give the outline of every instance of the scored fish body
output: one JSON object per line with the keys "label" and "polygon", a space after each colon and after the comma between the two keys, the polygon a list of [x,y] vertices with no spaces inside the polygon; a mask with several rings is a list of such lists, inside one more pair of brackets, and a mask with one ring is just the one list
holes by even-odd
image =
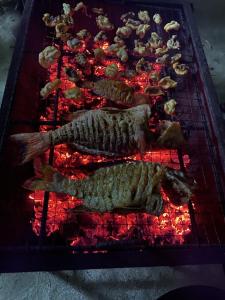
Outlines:
{"label": "scored fish body", "polygon": [[148,129],[148,121],[151,114],[150,106],[146,105],[141,105],[133,108],[122,110],[114,108],[104,108],[97,110],[79,112],[75,113],[75,117],[73,121],[54,131],[49,132],[49,138],[52,146],[64,143],[69,143],[74,145],[77,150],[93,154],[103,154],[111,156],[120,156],[127,155],[138,152],[144,152],[146,148]]}
{"label": "scored fish body", "polygon": [[65,177],[49,166],[44,166],[37,172],[39,178],[33,178],[25,182],[24,187],[30,190],[42,190],[52,192],[68,194],[84,201],[83,205],[88,209],[101,212],[109,212],[118,209],[140,209],[155,215],[160,215],[163,209],[163,201],[161,193],[161,188],[170,195],[171,201],[176,199],[178,206],[187,203],[192,197],[192,191],[194,187],[194,181],[181,172],[167,167],[159,163],[154,163],[139,161],[133,161],[99,169],[84,179],[76,180]]}
{"label": "scored fish body", "polygon": [[140,162],[130,162],[132,163],[121,164],[99,169],[89,176],[81,180],[74,180],[67,178],[56,172],[49,165],[43,173],[44,175],[42,179],[35,180],[25,183],[24,187],[33,190],[44,190],[48,191],[68,194],[84,200],[84,206],[89,209],[101,212],[107,212],[115,210],[113,209],[132,208],[138,208],[146,210],[146,212],[157,215],[161,213],[163,206],[163,201],[159,189],[160,183],[164,176],[165,168],[160,164]]}

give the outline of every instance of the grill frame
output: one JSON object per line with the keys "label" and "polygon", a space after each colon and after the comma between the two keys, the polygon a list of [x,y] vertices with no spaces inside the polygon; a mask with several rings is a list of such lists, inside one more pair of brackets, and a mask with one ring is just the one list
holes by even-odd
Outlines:
{"label": "grill frame", "polygon": [[[196,246],[189,246],[163,247],[164,248],[151,247],[139,243],[131,245],[115,244],[108,245],[109,251],[105,254],[106,244],[93,249],[90,247],[90,253],[84,254],[79,252],[80,249],[75,247],[58,247],[44,246],[45,233],[41,237],[39,245],[35,246],[28,245],[23,247],[0,247],[0,251],[2,259],[0,263],[0,271],[4,272],[27,271],[49,270],[70,269],[76,269],[143,266],[170,265],[216,263],[225,263],[225,245],[221,245],[217,246],[213,245],[197,245],[199,241],[196,241]],[[198,61],[203,90],[202,91],[205,97],[205,104],[207,107],[210,124],[209,133],[212,138],[214,144],[212,150],[214,154],[218,159],[215,163],[218,168],[217,172],[224,176],[225,172],[225,161],[221,158],[225,157],[225,146],[222,137],[225,129],[224,122],[221,115],[217,98],[204,53],[193,14],[191,4],[181,1],[172,2],[170,1],[156,1],[155,0],[138,2],[138,4],[157,4],[157,6],[164,5],[182,9],[188,23],[187,25],[190,32],[196,56]],[[15,93],[17,79],[19,75],[20,67],[23,57],[23,53],[31,15],[35,0],[26,2],[23,18],[18,37],[9,73],[0,113],[0,149],[2,149],[7,131],[9,119],[9,115],[13,104],[13,100]],[[122,4],[135,3],[138,1],[113,1]],[[91,250],[98,250],[104,252],[92,253]],[[217,175],[218,180],[223,180],[225,179]],[[220,193],[225,193],[222,189]]]}

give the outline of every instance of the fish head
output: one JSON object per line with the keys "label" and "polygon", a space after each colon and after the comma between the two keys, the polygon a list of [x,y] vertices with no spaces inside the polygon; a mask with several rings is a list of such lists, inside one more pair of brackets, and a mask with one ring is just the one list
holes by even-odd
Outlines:
{"label": "fish head", "polygon": [[162,186],[172,203],[179,206],[189,202],[189,200],[191,200],[193,196],[193,191],[194,191],[196,187],[196,183],[194,179],[188,176],[182,172],[174,169],[167,168],[164,179],[162,183]]}

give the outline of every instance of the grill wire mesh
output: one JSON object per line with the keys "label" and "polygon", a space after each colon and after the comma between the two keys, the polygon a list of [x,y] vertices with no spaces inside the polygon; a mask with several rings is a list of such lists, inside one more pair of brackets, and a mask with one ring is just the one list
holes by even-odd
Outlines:
{"label": "grill wire mesh", "polygon": [[[34,201],[35,217],[32,221],[34,230],[40,237],[41,244],[46,242],[46,236],[52,236],[51,243],[56,244],[57,240],[52,233],[59,232],[70,246],[84,250],[90,246],[104,245],[107,249],[114,242],[128,245],[142,242],[152,246],[204,244],[220,244],[225,242],[224,230],[224,221],[219,189],[216,179],[217,173],[213,158],[212,145],[208,130],[208,125],[206,120],[198,70],[198,64],[196,60],[187,25],[182,11],[178,9],[151,5],[131,5],[130,9],[137,11],[142,8],[161,15],[165,23],[171,20],[177,20],[181,25],[182,29],[178,35],[182,48],[183,62],[189,66],[190,70],[189,75],[184,78],[176,77],[169,68],[164,71],[178,82],[178,88],[174,91],[166,93],[168,99],[175,98],[179,104],[177,108],[177,115],[171,119],[181,122],[183,129],[188,137],[188,146],[183,149],[169,150],[148,153],[144,156],[146,161],[155,161],[163,163],[177,169],[185,170],[196,179],[198,186],[193,200],[186,206],[178,207],[168,204],[163,215],[159,217],[148,216],[144,213],[129,213],[125,215],[114,213],[108,213],[103,216],[99,214],[85,211],[77,211],[73,209],[75,200],[71,197],[49,193],[36,192],[29,196]],[[94,158],[87,155],[73,154],[69,153],[65,145],[50,150],[46,156],[48,162],[67,175],[73,173],[75,177],[80,175],[74,169],[83,169],[85,164],[87,168],[94,169],[98,166],[108,163],[108,159]],[[51,117],[39,119],[40,130],[47,130],[56,128],[60,123],[59,113],[63,102],[58,91],[54,96],[49,98],[44,110],[51,106]],[[53,72],[59,78],[63,77],[62,67],[72,54],[63,50],[63,55],[47,76],[51,78]],[[109,15],[110,19],[114,20],[113,10],[120,8],[121,14],[127,11],[127,6],[117,5],[110,7],[104,2],[102,6]],[[57,42],[52,38],[53,34],[47,29],[46,34],[43,38],[43,48],[50,44]],[[157,25],[152,25],[151,31],[156,31],[165,41],[168,37]],[[60,9],[49,0],[49,11],[53,14],[58,14]],[[40,79],[40,88],[43,83]],[[95,6],[95,1],[90,5]],[[118,26],[118,22],[112,21]]]}

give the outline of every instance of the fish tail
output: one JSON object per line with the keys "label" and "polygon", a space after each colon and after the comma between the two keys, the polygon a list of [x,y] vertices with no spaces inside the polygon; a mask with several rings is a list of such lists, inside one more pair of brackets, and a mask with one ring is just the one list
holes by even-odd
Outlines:
{"label": "fish tail", "polygon": [[136,106],[144,104],[151,104],[151,100],[149,96],[149,95],[142,93],[134,93],[133,99],[135,107]]}
{"label": "fish tail", "polygon": [[18,149],[16,152],[15,163],[17,165],[21,165],[44,153],[50,146],[51,145],[51,141],[49,137],[49,133],[22,133],[20,134],[15,134],[10,136],[10,143],[11,143],[15,144]]}
{"label": "fish tail", "polygon": [[[23,185],[24,188],[30,190],[34,191],[37,190],[41,190],[51,192],[59,192],[60,183],[65,179],[65,177],[58,173],[54,168],[49,165],[38,165],[38,170],[35,169],[36,174],[42,178],[36,177],[34,177],[26,181]],[[37,166],[34,167],[37,168]]]}

